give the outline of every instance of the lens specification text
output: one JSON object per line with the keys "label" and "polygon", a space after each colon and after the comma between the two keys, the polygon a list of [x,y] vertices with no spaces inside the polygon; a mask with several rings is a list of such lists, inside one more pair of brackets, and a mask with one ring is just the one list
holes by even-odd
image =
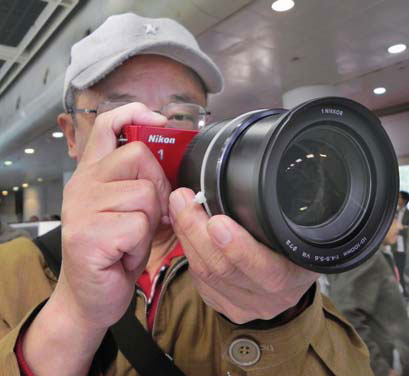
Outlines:
{"label": "lens specification text", "polygon": [[367,242],[367,238],[365,237],[364,237],[362,239],[353,246],[347,250],[348,251],[343,252],[343,256],[347,256],[351,254],[356,252],[357,251]]}
{"label": "lens specification text", "polygon": [[338,109],[330,108],[322,108],[321,111],[322,114],[330,114],[334,115],[343,116],[343,111]]}
{"label": "lens specification text", "polygon": [[[296,252],[298,251],[299,255],[308,260],[314,259],[314,261],[323,263],[328,262],[332,262],[336,261],[340,259],[340,255],[328,255],[324,256],[320,255],[312,255],[308,252],[299,250],[299,247],[292,242],[291,240],[287,240],[286,243],[287,246],[291,251]],[[345,257],[349,255],[358,251],[367,242],[367,238],[363,237],[360,241],[350,248],[342,253],[342,256]]]}
{"label": "lens specification text", "polygon": [[289,240],[288,241],[287,239],[286,244],[289,248],[291,250],[294,252],[296,252],[298,250],[298,246],[297,246],[294,244]]}

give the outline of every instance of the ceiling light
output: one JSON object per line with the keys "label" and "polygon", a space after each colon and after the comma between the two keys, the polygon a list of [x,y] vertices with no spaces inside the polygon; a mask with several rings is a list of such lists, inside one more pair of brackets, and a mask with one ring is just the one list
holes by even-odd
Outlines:
{"label": "ceiling light", "polygon": [[14,186],[12,189],[14,190],[12,191],[16,191],[14,192],[19,191],[19,187],[18,186]]}
{"label": "ceiling light", "polygon": [[8,191],[7,190],[3,190],[2,193],[3,196],[7,196],[8,195]]}
{"label": "ceiling light", "polygon": [[277,1],[273,2],[272,7],[273,10],[279,12],[284,12],[289,10],[293,8],[295,4],[293,0],[275,0]]}
{"label": "ceiling light", "polygon": [[40,177],[38,178],[37,179],[38,182],[43,182],[43,178]]}
{"label": "ceiling light", "polygon": [[27,154],[33,154],[35,153],[35,149],[31,148],[27,148],[23,151]]}
{"label": "ceiling light", "polygon": [[404,44],[395,44],[397,45],[393,45],[388,48],[388,52],[391,54],[397,54],[403,52],[407,49],[407,46]]}
{"label": "ceiling light", "polygon": [[383,87],[377,87],[379,88],[375,88],[373,91],[373,93],[377,95],[381,95],[385,93],[386,91],[387,90]]}
{"label": "ceiling light", "polygon": [[52,137],[56,138],[60,138],[64,137],[64,136],[63,132],[55,131],[57,132],[53,132],[52,135]]}
{"label": "ceiling light", "polygon": [[29,184],[27,183],[23,183],[22,186],[24,188],[28,188],[29,186]]}
{"label": "ceiling light", "polygon": [[4,165],[7,166],[9,166],[13,164],[13,162],[9,160],[5,161],[4,160]]}

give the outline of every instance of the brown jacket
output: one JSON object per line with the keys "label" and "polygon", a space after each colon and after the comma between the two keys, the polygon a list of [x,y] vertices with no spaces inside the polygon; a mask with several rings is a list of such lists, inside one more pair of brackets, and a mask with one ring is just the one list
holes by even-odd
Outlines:
{"label": "brown jacket", "polygon": [[[372,375],[367,349],[354,330],[339,314],[328,300],[322,297],[317,288],[312,304],[302,313],[288,324],[266,330],[250,330],[231,323],[204,304],[192,285],[184,257],[176,259],[166,274],[153,332],[153,336],[162,349],[172,356],[175,362],[187,375],[202,376],[234,376],[249,375],[253,376],[292,375],[318,376],[323,375],[352,376],[363,376]],[[45,263],[43,256],[33,243],[28,239],[20,238],[4,244],[0,245],[0,376],[7,376],[19,375],[19,369],[13,350],[21,327],[32,310],[51,294],[56,282],[55,278]],[[137,375],[120,352],[110,371],[109,375],[128,376]],[[140,296],[137,301],[136,315],[142,323],[146,325],[144,297]],[[255,361],[260,353],[258,361],[251,365],[243,365]]]}

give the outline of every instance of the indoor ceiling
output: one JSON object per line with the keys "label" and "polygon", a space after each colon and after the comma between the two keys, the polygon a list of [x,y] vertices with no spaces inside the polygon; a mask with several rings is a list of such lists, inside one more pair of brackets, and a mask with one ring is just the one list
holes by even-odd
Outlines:
{"label": "indoor ceiling", "polygon": [[0,95],[2,94],[31,60],[39,50],[51,36],[69,14],[73,11],[79,0],[2,0],[0,3]]}
{"label": "indoor ceiling", "polygon": [[[251,109],[282,107],[282,96],[286,91],[305,85],[333,85],[338,87],[342,95],[361,102],[382,116],[382,121],[393,142],[396,152],[402,163],[409,162],[409,61],[409,50],[397,55],[388,54],[387,47],[397,43],[409,43],[409,0],[345,0],[341,1],[315,0],[295,0],[295,7],[288,12],[278,13],[271,10],[271,1],[261,0],[245,1],[248,5],[242,6],[226,18],[219,20],[213,15],[217,13],[217,0],[207,9],[209,2],[202,0],[190,0],[202,13],[214,19],[211,27],[200,31],[195,30],[202,48],[212,56],[223,72],[225,79],[225,91],[210,98],[209,106],[214,120],[231,117]],[[25,181],[35,181],[38,177],[53,179],[74,168],[74,164],[67,156],[63,139],[52,139],[51,132],[57,128],[55,122],[50,121],[46,129],[32,138],[19,140],[15,149],[1,156],[0,177],[0,189],[8,189]],[[170,10],[156,6],[149,15],[168,15]],[[23,146],[36,148],[37,152],[31,156],[23,153]],[[387,88],[385,95],[374,95],[373,89],[380,86]],[[191,17],[182,21],[188,28],[196,21]],[[14,162],[12,166],[6,168],[2,162],[8,159]],[[233,0],[219,2],[220,8]],[[69,22],[75,22],[74,16]]]}

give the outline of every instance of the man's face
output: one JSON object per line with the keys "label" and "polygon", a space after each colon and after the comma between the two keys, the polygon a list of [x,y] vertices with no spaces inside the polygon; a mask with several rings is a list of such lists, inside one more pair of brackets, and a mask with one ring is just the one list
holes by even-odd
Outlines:
{"label": "man's face", "polygon": [[400,196],[402,195],[399,195],[398,205],[400,209],[401,208],[405,206],[406,206],[405,200]]}
{"label": "man's face", "polygon": [[[78,95],[75,108],[95,109],[100,103],[108,101],[140,102],[157,112],[165,105],[172,102],[184,102],[195,103],[206,107],[206,95],[198,78],[182,64],[168,58],[155,55],[141,55],[130,59],[118,68],[106,78],[91,88],[83,91]],[[80,160],[90,135],[95,118],[95,114],[75,113],[77,125],[75,125],[70,115],[66,114],[61,114],[58,119],[59,124],[65,134],[68,146],[69,155],[78,161]]]}
{"label": "man's face", "polygon": [[386,236],[385,235],[384,244],[386,244],[391,245],[396,243],[397,239],[397,236],[400,230],[403,228],[396,218],[395,218],[392,223]]}

